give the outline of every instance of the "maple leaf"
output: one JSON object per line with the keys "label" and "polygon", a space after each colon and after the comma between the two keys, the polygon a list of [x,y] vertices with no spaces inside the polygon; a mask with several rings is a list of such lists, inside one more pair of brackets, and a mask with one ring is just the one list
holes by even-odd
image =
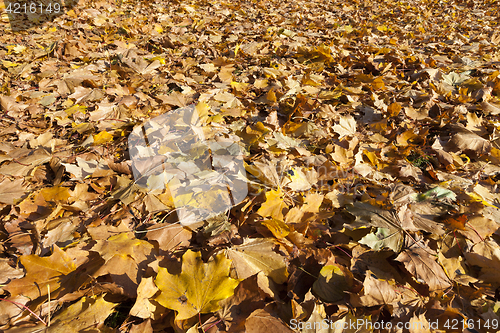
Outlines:
{"label": "maple leaf", "polygon": [[134,239],[131,233],[123,233],[112,236],[106,240],[99,240],[92,250],[98,252],[106,262],[93,274],[97,277],[109,274],[112,280],[119,286],[123,288],[125,293],[133,297],[137,296],[137,289],[140,279],[141,271],[145,269],[148,262],[152,260],[154,246],[145,240]]}
{"label": "maple leaf", "polygon": [[347,117],[342,116],[340,119],[339,124],[337,124],[333,126],[333,130],[340,135],[339,139],[341,139],[345,136],[354,135],[356,132],[356,123],[355,119],[351,116],[347,116]]}
{"label": "maple leaf", "polygon": [[107,131],[103,131],[93,136],[93,144],[96,145],[100,145],[111,142],[113,139],[113,135],[107,132]]}
{"label": "maple leaf", "polygon": [[50,161],[51,156],[46,150],[42,148],[38,148],[38,149],[31,151],[28,155],[11,162],[7,164],[3,164],[0,168],[0,174],[12,176],[17,177],[25,176],[32,170],[36,167],[40,165]]}
{"label": "maple leaf", "polygon": [[258,333],[266,331],[270,331],[288,333],[294,332],[289,328],[288,328],[284,322],[277,316],[275,314],[265,310],[266,309],[258,309],[250,314],[245,323],[245,332],[254,333]]}
{"label": "maple leaf", "polygon": [[151,301],[150,299],[155,295],[158,290],[157,286],[154,284],[153,277],[143,278],[140,283],[137,289],[137,298],[134,305],[130,310],[130,314],[137,317],[142,318],[154,318],[158,316],[157,311],[159,307],[157,303]]}
{"label": "maple leaf", "polygon": [[24,195],[25,191],[24,187],[22,185],[24,180],[19,179],[12,181],[5,179],[0,184],[0,203],[10,204],[11,205],[20,199]]}
{"label": "maple leaf", "polygon": [[[154,298],[164,292],[155,283],[159,264],[179,273],[175,253],[193,248],[230,257],[220,267],[195,261],[220,278],[243,278],[232,296],[222,299],[218,313],[170,322],[176,332],[290,332],[292,318],[298,321],[302,332],[351,331],[351,323],[366,322],[411,324],[409,331],[434,332],[433,323],[467,319],[477,323],[499,319],[496,298],[500,258],[498,241],[500,152],[500,86],[496,0],[402,3],[379,1],[350,4],[343,1],[252,2],[238,1],[213,3],[170,1],[168,15],[154,7],[116,0],[102,6],[72,1],[59,13],[12,13],[14,1],[5,2],[8,20],[0,20],[0,186],[1,236],[3,290],[12,294],[0,302],[0,331],[25,332],[43,330],[21,305],[25,305],[44,318],[52,316],[51,331],[110,331],[113,320],[102,323],[113,305],[105,303],[127,297],[134,305],[128,315],[145,319],[141,324],[128,317],[122,326],[134,333],[162,329],[169,314]],[[177,115],[175,109],[195,102],[199,120]],[[43,39],[36,33],[14,34],[55,17],[60,19],[43,28]],[[290,13],[312,6],[322,10],[307,11],[307,19],[290,19]],[[241,167],[228,160],[241,147]],[[198,304],[190,310],[199,314],[212,307]],[[125,140],[132,132],[144,136],[144,141]],[[326,319],[334,321],[328,329],[316,325]],[[354,171],[352,176],[339,175],[337,168]],[[171,302],[189,303],[183,293]],[[199,143],[217,138],[203,150]],[[205,287],[198,286],[209,294],[218,286]],[[216,168],[226,166],[228,170],[215,175]],[[172,121],[158,122],[162,114]],[[238,144],[225,144],[234,136]],[[131,231],[146,238],[137,240]],[[249,238],[261,234],[271,238]]]}
{"label": "maple leaf", "polygon": [[242,280],[257,273],[262,272],[279,284],[286,282],[288,274],[286,268],[285,258],[272,250],[276,243],[273,239],[246,239],[242,245],[234,246],[226,250],[227,255],[232,261],[236,274],[237,278]]}
{"label": "maple leaf", "polygon": [[[400,298],[395,289],[394,283],[391,285],[388,281],[376,278],[371,271],[367,271],[363,285],[363,289],[359,296],[359,306],[367,306],[386,305],[391,304],[397,302]],[[352,297],[350,301],[353,301]]]}
{"label": "maple leaf", "polygon": [[327,302],[335,302],[339,301],[343,299],[346,291],[350,289],[352,283],[344,270],[334,265],[326,265],[320,270],[320,275],[313,285],[313,291],[323,300]]}
{"label": "maple leaf", "polygon": [[419,243],[415,244],[409,249],[403,251],[394,259],[404,264],[405,268],[413,275],[418,282],[427,284],[430,291],[441,291],[451,286],[451,284],[442,267],[436,262],[436,258],[429,253],[430,248],[425,249]]}
{"label": "maple leaf", "polygon": [[495,283],[493,284],[498,285],[498,272],[500,269],[500,248],[497,243],[493,241],[488,239],[483,242],[477,243],[472,249],[472,251],[466,253],[465,256],[467,262],[471,265],[480,266],[481,270],[478,278],[486,282]]}
{"label": "maple leaf", "polygon": [[287,208],[287,204],[283,201],[283,194],[281,190],[272,190],[265,193],[266,198],[266,202],[263,203],[257,212],[260,215],[264,217],[270,216],[277,220],[283,221],[283,209]]}
{"label": "maple leaf", "polygon": [[399,219],[395,212],[384,210],[366,203],[355,202],[353,206],[348,207],[349,212],[356,216],[356,221],[352,224],[346,224],[346,226],[351,228],[356,227],[365,227],[370,225],[379,227],[376,233],[365,236],[360,242],[360,243],[368,245],[374,249],[379,250],[384,247],[388,247],[398,254],[402,244],[404,233]]}
{"label": "maple leaf", "polygon": [[23,266],[26,270],[26,276],[21,279],[12,280],[5,288],[13,295],[23,295],[32,299],[46,295],[48,291],[47,284],[53,292],[61,286],[62,277],[74,271],[77,268],[73,261],[65,252],[54,244],[53,253],[50,257],[40,257],[36,255],[29,255],[21,256],[20,260]]}
{"label": "maple leaf", "polygon": [[208,313],[216,311],[220,308],[218,302],[231,296],[239,282],[238,280],[230,278],[229,273],[231,261],[222,254],[216,255],[212,260],[205,264],[202,260],[200,252],[194,252],[188,249],[182,258],[182,270],[180,274],[174,275],[170,274],[167,269],[163,267],[159,267],[155,283],[162,292],[155,300],[165,307],[172,309],[177,311],[176,319],[177,321],[188,319],[200,313]]}
{"label": "maple leaf", "polygon": [[78,332],[86,332],[96,328],[96,326],[104,324],[104,320],[109,316],[118,303],[109,302],[105,300],[104,295],[98,295],[100,296],[83,297],[76,302],[65,309],[55,316],[50,326],[50,331],[55,333]]}

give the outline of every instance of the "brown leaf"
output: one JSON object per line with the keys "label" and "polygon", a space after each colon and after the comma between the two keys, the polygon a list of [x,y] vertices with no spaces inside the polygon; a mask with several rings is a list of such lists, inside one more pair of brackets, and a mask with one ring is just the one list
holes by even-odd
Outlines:
{"label": "brown leaf", "polygon": [[453,135],[450,141],[450,143],[460,150],[465,151],[472,151],[480,155],[487,154],[491,149],[491,143],[487,140],[470,131],[469,131],[462,127],[458,126],[452,127],[459,132]]}
{"label": "brown leaf", "polygon": [[[367,306],[369,307],[379,305],[389,305],[399,300],[399,296],[395,290],[394,286],[389,284],[389,282],[385,280],[377,279],[369,270],[366,274],[365,279],[363,283],[363,290],[359,295],[355,295],[351,294],[351,301],[355,304],[359,301],[359,305],[354,306]],[[353,300],[353,296],[358,296],[356,297]]]}
{"label": "brown leaf", "polygon": [[188,103],[185,97],[182,93],[175,91],[168,95],[162,95],[156,96],[165,104],[181,107],[179,108],[185,107]]}
{"label": "brown leaf", "polygon": [[11,205],[17,202],[25,193],[25,189],[22,185],[23,183],[23,179],[19,179],[11,181],[5,178],[0,184],[0,203],[3,203]]}
{"label": "brown leaf", "polygon": [[140,283],[137,289],[137,297],[134,306],[130,310],[130,315],[145,319],[148,318],[156,319],[159,315],[159,310],[164,309],[157,302],[149,299],[152,298],[159,289],[157,287],[154,283],[154,277],[150,277],[148,278],[143,278]]}
{"label": "brown leaf", "polygon": [[0,284],[5,284],[11,280],[19,278],[21,278],[25,275],[23,270],[22,269],[14,268],[10,265],[9,264],[9,260],[7,259],[0,259],[0,272],[2,272],[1,276],[0,277]]}
{"label": "brown leaf", "polygon": [[92,250],[98,252],[106,262],[94,275],[96,277],[108,274],[117,285],[123,288],[125,293],[130,297],[137,297],[137,287],[144,269],[146,268],[148,262],[152,260],[153,245],[146,241],[136,239],[129,233],[123,233],[111,237],[107,240],[99,240]]}
{"label": "brown leaf", "polygon": [[45,149],[39,147],[39,149],[31,151],[32,152],[28,155],[6,164],[0,165],[0,174],[11,176],[18,177],[26,176],[29,172],[37,166],[46,163],[50,161],[52,157]]}
{"label": "brown leaf", "polygon": [[191,230],[178,224],[168,225],[168,223],[163,223],[161,224],[155,224],[154,226],[150,227],[145,237],[149,240],[155,240],[159,243],[159,248],[165,251],[168,251],[182,247],[188,247],[193,234]]}
{"label": "brown leaf", "polygon": [[[408,272],[413,275],[417,282],[427,284],[431,292],[444,290],[450,287],[451,284],[442,267],[436,262],[435,257],[427,252],[431,251],[429,247],[425,250],[414,244],[412,247],[401,252],[395,260],[403,263]],[[420,243],[419,242],[420,246],[425,246]]]}
{"label": "brown leaf", "polygon": [[255,275],[241,282],[235,290],[234,295],[220,302],[221,308],[218,312],[220,318],[224,320],[230,331],[243,331],[245,327],[245,321],[254,310],[265,307],[264,297],[257,283],[257,276]]}
{"label": "brown leaf", "polygon": [[88,332],[100,324],[102,325],[104,321],[111,313],[118,303],[109,302],[104,299],[104,295],[100,295],[98,296],[82,297],[79,301],[66,308],[52,319],[50,331],[56,333],[71,333]]}
{"label": "brown leaf", "polygon": [[270,332],[277,333],[289,333],[293,331],[284,324],[282,320],[266,311],[262,309],[258,309],[252,313],[248,318],[245,323],[245,332],[254,333]]}
{"label": "brown leaf", "polygon": [[492,240],[487,239],[477,244],[472,247],[471,251],[465,253],[465,257],[469,265],[475,265],[480,267],[481,269],[480,273],[478,277],[481,280],[487,282],[492,283],[497,286],[499,285],[498,274],[500,270],[500,247],[497,243]]}
{"label": "brown leaf", "polygon": [[228,249],[227,252],[228,257],[232,260],[232,264],[235,270],[236,276],[239,279],[245,279],[262,271],[269,277],[273,279],[276,283],[281,284],[285,282],[288,276],[286,269],[285,257],[273,251],[276,244],[273,239],[246,239],[242,245],[234,246]]}

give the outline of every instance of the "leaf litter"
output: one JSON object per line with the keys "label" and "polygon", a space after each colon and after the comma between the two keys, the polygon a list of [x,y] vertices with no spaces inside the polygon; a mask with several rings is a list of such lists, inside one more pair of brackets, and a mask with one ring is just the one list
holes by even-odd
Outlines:
{"label": "leaf litter", "polygon": [[[6,6],[2,10],[0,45],[0,249],[0,331],[12,332],[62,331],[123,332],[244,332],[280,331],[327,332],[317,324],[326,320],[338,333],[355,321],[374,324],[357,330],[370,333],[383,323],[391,323],[393,332],[450,331],[456,322],[462,331],[493,332],[499,329],[500,205],[499,195],[500,153],[500,39],[497,1],[309,1],[279,2],[167,1],[152,3],[125,1],[82,1],[54,20],[12,32]],[[153,185],[149,190],[135,178],[127,137],[150,120],[193,104],[205,125],[196,130],[208,138],[238,138],[245,166],[233,181],[248,183],[248,193],[236,206],[204,219],[200,224],[178,223],[182,218],[178,203],[211,207],[225,188],[180,197],[152,173],[140,181]],[[214,179],[184,157],[184,171],[197,177],[193,187]],[[153,145],[160,154],[179,152],[169,140]],[[196,147],[188,155],[205,163],[212,157]],[[169,132],[159,125],[148,133],[160,138]],[[138,144],[132,148],[147,157],[148,147]],[[170,126],[181,129],[188,119]],[[141,167],[157,163],[146,159]]]}

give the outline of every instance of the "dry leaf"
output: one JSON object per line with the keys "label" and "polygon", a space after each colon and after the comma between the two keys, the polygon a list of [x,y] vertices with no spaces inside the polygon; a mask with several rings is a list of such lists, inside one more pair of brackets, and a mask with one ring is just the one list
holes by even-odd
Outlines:
{"label": "dry leaf", "polygon": [[219,310],[218,302],[232,295],[239,281],[229,277],[229,271],[231,262],[222,254],[215,256],[211,262],[203,263],[200,253],[189,250],[183,255],[181,274],[171,275],[166,268],[159,267],[155,283],[162,292],[155,300],[165,307],[177,311],[176,320],[183,320],[188,319],[200,313],[209,313]]}

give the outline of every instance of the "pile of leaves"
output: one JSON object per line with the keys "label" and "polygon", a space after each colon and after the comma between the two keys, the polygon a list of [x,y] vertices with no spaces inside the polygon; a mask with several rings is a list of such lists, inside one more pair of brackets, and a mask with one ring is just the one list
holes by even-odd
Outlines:
{"label": "pile of leaves", "polygon": [[[498,4],[495,0],[403,1],[263,1],[91,1],[83,0],[58,17],[24,31],[12,31],[4,6],[0,39],[0,329],[10,332],[38,332],[50,325],[49,332],[288,332],[292,331],[317,332],[370,332],[376,328],[350,326],[350,322],[391,323],[393,332],[468,331],[496,331],[500,317],[500,199],[500,41]],[[206,132],[237,134],[243,146],[249,188],[247,198],[227,212],[208,219],[197,229],[179,225],[169,190],[148,190],[137,185],[132,173],[127,138],[134,128],[155,117],[193,103],[207,114]],[[332,329],[317,325],[322,322],[336,323]]]}

